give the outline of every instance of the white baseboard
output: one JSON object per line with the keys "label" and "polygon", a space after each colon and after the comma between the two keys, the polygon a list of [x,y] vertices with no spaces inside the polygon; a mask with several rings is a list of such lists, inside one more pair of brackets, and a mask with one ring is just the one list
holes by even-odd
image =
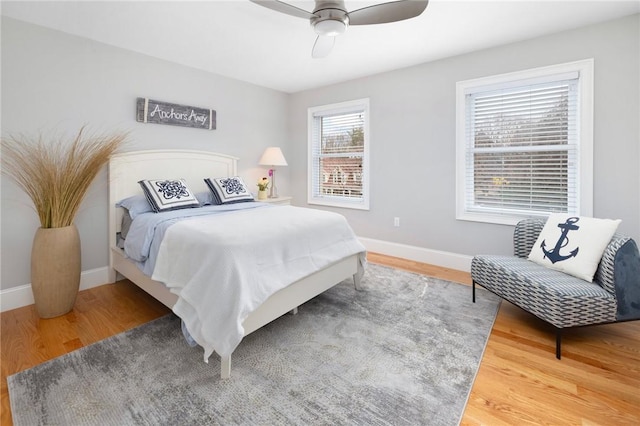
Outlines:
{"label": "white baseboard", "polygon": [[364,244],[368,251],[415,261],[461,271],[470,272],[472,256],[458,254],[391,242],[367,238],[359,237],[359,240]]}
{"label": "white baseboard", "polygon": [[[33,296],[30,283],[22,286],[15,287],[0,291],[0,311],[2,312],[30,305],[34,303]],[[80,290],[83,290],[95,287],[108,283],[108,267],[103,267],[81,272]]]}
{"label": "white baseboard", "polygon": [[[447,268],[469,272],[472,257],[453,253],[373,239],[360,237],[359,239],[365,246],[368,251],[430,264]],[[23,285],[0,291],[0,308],[2,312],[33,304],[34,302],[30,284]],[[109,283],[108,266],[82,272],[81,276],[80,291]]]}

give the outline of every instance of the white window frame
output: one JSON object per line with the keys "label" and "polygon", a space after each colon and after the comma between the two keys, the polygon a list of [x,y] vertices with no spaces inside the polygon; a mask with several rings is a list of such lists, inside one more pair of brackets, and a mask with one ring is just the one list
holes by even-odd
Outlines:
{"label": "white window frame", "polygon": [[[369,155],[370,149],[369,98],[355,100],[308,108],[308,196],[307,200],[308,204],[364,210],[369,210],[370,201],[370,178]],[[362,110],[363,118],[364,144],[362,158],[362,198],[358,199],[329,194],[321,194],[314,190],[319,187],[320,174],[315,175],[316,169],[315,165],[316,159],[314,155],[317,151],[314,144],[319,141],[314,140],[316,121],[317,116],[332,115],[342,113],[351,113]]]}
{"label": "white window frame", "polygon": [[[575,204],[576,210],[571,214],[592,216],[593,212],[593,73],[594,62],[592,58],[579,61],[476,79],[457,82],[456,87],[456,219],[461,220],[513,225],[523,218],[536,216],[529,212],[518,212],[514,210],[486,211],[467,205],[468,195],[465,190],[474,185],[467,185],[467,175],[472,177],[473,173],[467,174],[466,98],[468,94],[501,88],[522,86],[563,76],[578,73],[577,129],[578,135],[577,160],[576,169],[578,182],[577,183]],[[545,218],[548,214],[538,216]]]}

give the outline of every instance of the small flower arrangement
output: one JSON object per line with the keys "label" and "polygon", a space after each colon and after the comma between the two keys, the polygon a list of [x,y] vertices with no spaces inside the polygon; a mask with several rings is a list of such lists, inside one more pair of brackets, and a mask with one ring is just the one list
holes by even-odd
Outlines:
{"label": "small flower arrangement", "polygon": [[263,179],[258,180],[257,185],[260,191],[264,191],[268,189],[269,181],[266,177],[261,178]]}

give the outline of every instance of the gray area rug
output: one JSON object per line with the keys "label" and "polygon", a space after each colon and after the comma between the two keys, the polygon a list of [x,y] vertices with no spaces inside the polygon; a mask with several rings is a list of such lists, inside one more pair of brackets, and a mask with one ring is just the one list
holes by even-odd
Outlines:
{"label": "gray area rug", "polygon": [[322,425],[454,425],[459,423],[499,305],[499,298],[484,290],[477,288],[477,304],[471,303],[471,287],[371,264],[363,278],[362,291],[355,291],[352,282],[346,281],[300,307],[298,315],[288,314],[246,337],[232,355],[232,379],[220,380],[220,360],[215,354],[206,365],[202,360],[202,349],[189,347],[182,337],[179,319],[172,314],[11,376],[8,381],[14,425],[200,425],[231,424],[269,425],[279,424]]}

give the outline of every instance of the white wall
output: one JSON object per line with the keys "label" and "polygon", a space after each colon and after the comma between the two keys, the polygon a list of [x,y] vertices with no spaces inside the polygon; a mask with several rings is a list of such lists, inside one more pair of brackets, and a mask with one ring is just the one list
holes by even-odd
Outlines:
{"label": "white wall", "polygon": [[[294,195],[294,204],[306,205],[307,107],[366,97],[371,99],[371,138],[372,194],[370,211],[337,210],[344,214],[360,237],[388,242],[398,253],[411,247],[428,251],[431,257],[441,254],[511,253],[512,227],[459,221],[455,219],[455,82],[461,80],[589,58],[595,59],[595,163],[594,216],[623,219],[620,229],[640,241],[640,15],[439,61],[310,91],[288,95],[2,17],[2,134],[54,129],[73,132],[86,123],[101,130],[122,129],[133,131],[131,149],[173,148],[180,147],[215,151],[240,156],[240,174],[252,180],[263,174],[256,164],[265,146],[276,144],[282,146],[290,166],[278,170],[280,194]],[[31,241],[39,224],[27,198],[7,179],[2,179],[1,234],[2,265],[1,290],[28,285]],[[77,218],[82,241],[83,272],[107,267],[107,180],[103,172]],[[218,129],[214,131],[135,123],[135,97],[146,97],[218,110]],[[395,216],[402,220],[399,228],[392,227]]]}
{"label": "white wall", "polygon": [[[225,153],[239,157],[239,174],[247,179],[249,186],[266,171],[257,165],[265,146],[280,145],[287,140],[287,94],[211,74],[8,18],[2,17],[1,37],[2,43],[2,135],[55,130],[60,133],[74,135],[84,123],[99,131],[130,130],[132,135],[127,150],[168,148],[188,148]],[[2,178],[1,233],[2,270],[0,288],[4,289],[30,284],[30,253],[32,240],[39,223],[28,199],[8,178]],[[76,220],[82,243],[82,271],[105,268],[108,264],[107,215],[107,179],[105,170],[97,179]],[[217,130],[212,131],[164,125],[137,123],[135,119],[136,97],[144,97],[181,104],[211,108],[217,111]],[[278,187],[282,193],[288,193],[288,169],[283,167],[279,172]]]}
{"label": "white wall", "polygon": [[[366,97],[370,97],[371,177],[371,211],[336,210],[344,214],[360,237],[393,242],[419,248],[471,256],[480,253],[512,254],[512,227],[455,220],[455,85],[457,81],[590,58],[595,61],[594,190],[594,216],[623,219],[619,230],[636,238],[640,237],[640,14],[622,19],[425,64],[292,95],[289,106],[290,118],[292,193],[297,204],[306,204],[307,148],[306,112],[308,107]],[[393,228],[393,217],[399,217],[401,226]]]}

